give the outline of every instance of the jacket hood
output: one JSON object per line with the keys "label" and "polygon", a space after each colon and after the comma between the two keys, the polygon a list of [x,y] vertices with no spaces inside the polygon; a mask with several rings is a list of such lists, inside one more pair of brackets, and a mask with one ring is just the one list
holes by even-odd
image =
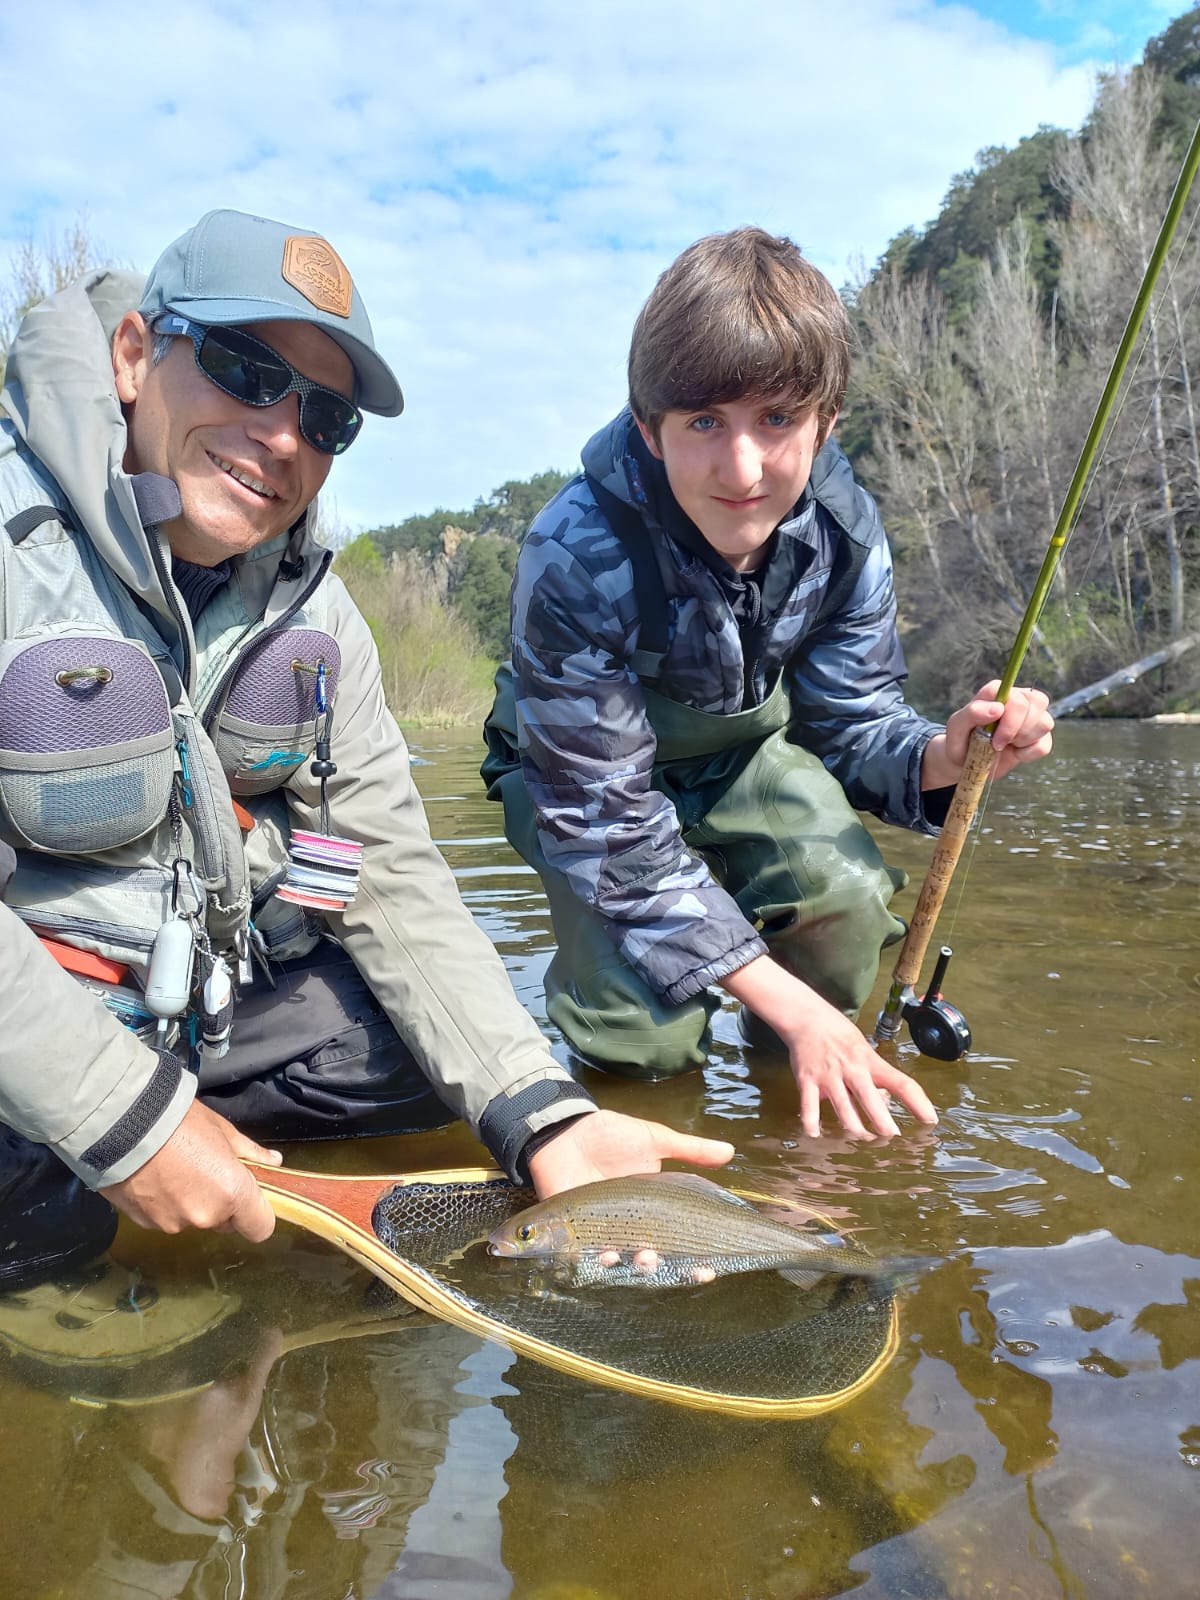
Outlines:
{"label": "jacket hood", "polygon": [[[179,494],[172,480],[150,472],[132,476],[123,468],[128,432],[113,378],[111,342],[122,315],[138,306],[145,280],[141,274],[116,270],[98,271],[34,306],[23,319],[9,357],[5,386],[0,400],[21,440],[59,484],[77,521],[114,575],[150,605],[168,624],[168,636],[178,628],[179,607],[166,597],[145,528],[179,514]],[[288,540],[289,556],[311,549],[312,507]]]}
{"label": "jacket hood", "polygon": [[127,441],[125,421],[113,381],[111,339],[123,314],[138,304],[144,280],[140,274],[123,271],[96,272],[34,306],[23,319],[9,357],[4,391],[0,398],[19,436],[57,482],[96,549],[118,578],[166,616],[170,616],[137,510],[132,481],[122,466]]}
{"label": "jacket hood", "polygon": [[581,458],[584,470],[618,499],[643,511],[656,508],[658,484],[649,481],[644,461],[659,468],[665,485],[665,473],[647,450],[635,450],[634,442],[640,440],[630,408],[626,406],[613,420],[597,431],[582,449]]}

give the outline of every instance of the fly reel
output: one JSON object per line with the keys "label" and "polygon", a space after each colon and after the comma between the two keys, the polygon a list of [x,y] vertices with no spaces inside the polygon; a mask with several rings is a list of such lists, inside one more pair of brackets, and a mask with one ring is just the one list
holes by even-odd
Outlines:
{"label": "fly reel", "polygon": [[[923,999],[912,994],[902,1002],[899,1015],[908,1026],[913,1041],[922,1054],[936,1060],[951,1062],[960,1060],[971,1047],[971,1032],[963,1014],[942,996],[941,987],[952,953],[951,947],[943,946],[940,951],[930,984]],[[886,1027],[887,1015],[881,1015],[876,1030],[877,1037],[894,1037],[898,1031],[899,1018],[891,1028]]]}

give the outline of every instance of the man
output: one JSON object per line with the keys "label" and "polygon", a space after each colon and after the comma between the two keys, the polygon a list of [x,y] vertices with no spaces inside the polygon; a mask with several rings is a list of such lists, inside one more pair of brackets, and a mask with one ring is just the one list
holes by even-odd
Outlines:
{"label": "man", "polygon": [[937,832],[974,729],[995,722],[996,775],[1049,751],[1052,725],[1043,693],[1017,688],[1002,707],[991,682],[942,729],[905,705],[890,555],[878,514],[831,435],[848,380],[849,322],[834,289],[789,241],[749,227],[695,243],[662,275],[636,323],[629,358],[630,406],[584,447],[583,471],[537,516],[518,558],[513,594],[513,661],[499,676],[484,771],[513,845],[543,877],[560,946],[546,977],[548,1012],[583,1057],[618,1072],[656,1078],[702,1062],[715,985],[738,999],[748,1040],[786,1048],[798,1086],[804,1133],[817,1136],[823,1100],[852,1135],[896,1133],[889,1094],[927,1123],[937,1117],[921,1086],[871,1050],[852,1021],[875,981],[880,949],[904,931],[887,906],[902,877],[887,867],[855,810],[929,833]]}
{"label": "man", "polygon": [[717,1165],[731,1148],[605,1111],[554,1061],[432,845],[400,732],[386,709],[371,635],[313,534],[315,497],[368,411],[395,417],[404,403],[346,266],[320,235],[225,209],[209,213],[164,252],[144,284],[125,273],[99,273],[32,309],[21,326],[8,366],[0,450],[0,835],[11,848],[0,926],[0,1288],[32,1283],[105,1248],[121,1211],[149,1228],[213,1227],[265,1239],[274,1218],[241,1158],[278,1162],[259,1141],[401,1132],[464,1116],[506,1168],[544,1193],[594,1177],[656,1168],[666,1156]]}

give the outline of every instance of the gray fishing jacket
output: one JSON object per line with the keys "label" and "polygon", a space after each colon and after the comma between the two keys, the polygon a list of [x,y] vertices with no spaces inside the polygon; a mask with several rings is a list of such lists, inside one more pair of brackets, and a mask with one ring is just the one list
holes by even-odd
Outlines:
{"label": "gray fishing jacket", "polygon": [[[519,554],[513,588],[513,665],[518,749],[546,857],[597,912],[633,969],[671,1004],[678,1004],[766,951],[766,946],[704,864],[685,847],[674,806],[652,783],[657,748],[638,669],[642,634],[633,565],[588,480],[633,510],[653,549],[667,611],[666,648],[652,681],[656,692],[708,714],[731,714],[762,703],[782,679],[790,704],[790,737],[822,759],[855,807],[896,824],[935,833],[937,822],[924,808],[920,784],[921,753],[939,727],[909,708],[902,696],[905,667],[897,632],[891,556],[876,508],[833,440],[820,451],[803,498],[779,529],[750,626],[734,570],[722,572],[698,552],[699,535],[674,500],[661,465],[641,447],[628,409],[591,439],[582,453],[585,475],[572,480],[537,516]],[[858,544],[851,587],[832,612],[824,607],[846,541]]]}
{"label": "gray fishing jacket", "polygon": [[[531,1134],[595,1107],[564,1070],[514,995],[500,959],[459,899],[452,874],[432,842],[402,736],[387,708],[371,633],[312,533],[313,507],[288,534],[235,560],[232,576],[193,625],[172,578],[169,546],[156,524],[179,514],[178,490],[167,478],[125,473],[126,427],[111,375],[110,338],[122,313],[139,302],[142,281],[127,273],[100,273],[44,302],[25,317],[9,360],[0,429],[0,836],[17,854],[0,914],[0,1121],[51,1147],[86,1181],[97,1187],[124,1179],[158,1150],[186,1114],[196,1083],[173,1055],[148,1048],[49,955],[34,933],[123,962],[144,980],[154,936],[180,899],[179,858],[191,866],[184,884],[216,952],[236,951],[251,917],[277,958],[305,953],[317,940],[315,916],[278,899],[292,827],[321,831],[318,784],[308,771],[317,729],[302,710],[264,715],[255,702],[314,641],[336,667],[335,776],[329,784],[333,831],[365,844],[359,889],[346,911],[324,916],[447,1104],[469,1122],[511,1172]],[[121,726],[89,722],[90,675],[101,670],[129,692],[93,703],[118,706]],[[235,813],[230,784],[258,821],[245,835]]]}

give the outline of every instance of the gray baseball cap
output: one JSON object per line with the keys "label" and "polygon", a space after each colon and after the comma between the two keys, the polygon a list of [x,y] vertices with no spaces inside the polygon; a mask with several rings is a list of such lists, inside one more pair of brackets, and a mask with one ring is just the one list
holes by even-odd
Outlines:
{"label": "gray baseball cap", "polygon": [[148,320],[169,309],[203,324],[245,325],[272,320],[303,320],[317,325],[339,344],[353,364],[357,379],[356,402],[362,409],[390,417],[401,413],[404,399],[393,372],[376,351],[370,320],[348,270],[331,245],[319,234],[257,216],[226,209],[210,211],[164,251],[150,272],[139,310]]}

